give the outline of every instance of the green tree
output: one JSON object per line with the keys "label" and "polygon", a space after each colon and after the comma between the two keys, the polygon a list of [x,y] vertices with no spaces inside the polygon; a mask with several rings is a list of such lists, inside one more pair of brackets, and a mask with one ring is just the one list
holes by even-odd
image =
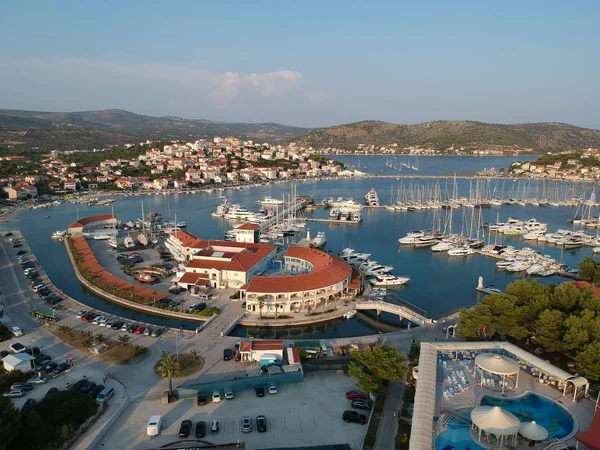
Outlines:
{"label": "green tree", "polygon": [[200,352],[196,349],[193,349],[189,352],[191,356],[192,356],[194,360],[198,360],[200,356]]}
{"label": "green tree", "polygon": [[480,303],[469,309],[462,309],[459,313],[459,335],[465,339],[476,339],[482,337],[482,332],[487,331],[488,335],[493,333],[492,327],[494,320],[486,303]]}
{"label": "green tree", "polygon": [[570,312],[578,305],[581,292],[577,287],[570,283],[562,283],[554,288],[551,298],[551,306],[552,306],[564,312]]}
{"label": "green tree", "polygon": [[594,341],[577,354],[575,358],[576,365],[579,372],[588,379],[597,381],[600,380],[600,341]]}
{"label": "green tree", "polygon": [[265,305],[265,302],[266,296],[258,296],[257,299],[259,308],[260,318],[262,318],[262,311]]}
{"label": "green tree", "polygon": [[594,261],[591,257],[585,257],[579,264],[579,272],[578,276],[580,280],[590,282],[594,281],[596,270],[596,265]]}
{"label": "green tree", "polygon": [[495,294],[487,296],[484,301],[487,305],[493,318],[493,328],[498,334],[512,337],[516,339],[523,339],[527,334],[527,329],[522,325],[521,318],[521,308],[517,307],[518,298],[514,295],[502,294]]}
{"label": "green tree", "polygon": [[12,402],[9,398],[0,397],[0,450],[6,450],[14,447],[11,444],[15,443],[20,434],[21,425],[19,412]]}
{"label": "green tree", "polygon": [[541,313],[535,324],[535,341],[544,347],[544,349],[549,352],[561,351],[562,347],[561,343],[562,339],[564,315],[560,310],[546,310]]}
{"label": "green tree", "polygon": [[120,342],[121,346],[125,346],[130,341],[130,337],[127,335],[121,335],[116,339]]}
{"label": "green tree", "polygon": [[158,366],[157,368],[163,377],[168,379],[168,392],[170,397],[173,397],[172,378],[177,376],[181,368],[176,356],[165,351],[162,351]]}
{"label": "green tree", "polygon": [[172,173],[172,178],[175,180],[180,180],[185,178],[185,171],[179,168],[175,168]]}
{"label": "green tree", "polygon": [[404,354],[399,354],[396,347],[379,345],[367,350],[356,350],[352,352],[354,360],[350,365],[349,370],[349,375],[357,379],[357,386],[367,392],[376,394],[380,393],[388,382],[393,381],[401,381],[405,379],[407,368],[406,364],[407,356]]}
{"label": "green tree", "polygon": [[589,342],[590,338],[588,331],[581,317],[575,315],[571,315],[565,320],[564,325],[566,329],[562,342],[563,349],[569,354],[573,354],[577,351],[585,347],[588,342]]}

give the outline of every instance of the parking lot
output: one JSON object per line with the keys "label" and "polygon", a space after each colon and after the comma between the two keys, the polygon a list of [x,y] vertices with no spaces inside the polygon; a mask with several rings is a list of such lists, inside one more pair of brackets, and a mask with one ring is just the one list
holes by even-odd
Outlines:
{"label": "parking lot", "polygon": [[[345,398],[345,392],[354,389],[353,380],[345,375],[329,373],[307,374],[303,383],[282,386],[277,394],[257,398],[253,390],[236,392],[234,400],[223,400],[219,403],[211,403],[198,407],[193,400],[184,400],[168,405],[163,405],[157,400],[133,401],[117,422],[108,432],[96,448],[120,448],[143,449],[151,446],[155,447],[179,440],[177,434],[181,421],[190,419],[194,424],[198,421],[205,421],[209,430],[211,421],[218,420],[220,429],[218,434],[209,434],[202,440],[217,444],[233,443],[239,441],[246,442],[246,448],[253,449],[276,447],[301,446],[348,443],[352,449],[359,449],[366,429],[365,425],[342,422],[342,411],[350,408],[350,401]],[[152,439],[146,435],[146,426],[150,415],[162,415],[162,429],[159,437]],[[263,433],[256,432],[256,418],[259,414],[267,417],[267,431]],[[241,433],[241,419],[245,416],[252,417],[253,431],[249,433]],[[193,432],[188,439],[193,439]]]}

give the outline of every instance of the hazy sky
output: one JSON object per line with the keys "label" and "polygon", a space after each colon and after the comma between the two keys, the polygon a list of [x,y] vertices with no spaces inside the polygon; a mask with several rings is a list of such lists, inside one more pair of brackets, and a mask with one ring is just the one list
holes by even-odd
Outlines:
{"label": "hazy sky", "polygon": [[6,1],[0,11],[0,108],[65,111],[118,108],[149,115],[169,115],[227,121],[271,121],[302,126],[321,126],[371,119],[408,123],[447,119],[466,119],[503,123],[555,121],[600,128],[600,0],[568,2],[547,0],[341,1],[182,1],[57,1]]}

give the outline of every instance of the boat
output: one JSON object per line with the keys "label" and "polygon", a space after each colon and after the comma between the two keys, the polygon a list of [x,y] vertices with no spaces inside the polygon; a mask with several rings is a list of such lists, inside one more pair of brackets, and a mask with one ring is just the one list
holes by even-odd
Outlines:
{"label": "boat", "polygon": [[438,242],[438,243],[431,247],[431,250],[435,252],[446,252],[456,247],[455,246],[454,244],[450,242],[446,242],[442,241],[443,242]]}
{"label": "boat", "polygon": [[340,209],[359,210],[363,208],[363,205],[360,204],[353,199],[344,199],[340,197],[336,200],[330,199],[324,200],[324,204],[329,207],[339,208]]}
{"label": "boat", "polygon": [[283,205],[284,201],[269,196],[265,196],[264,200],[260,200],[256,203],[258,203],[265,206],[276,206]]}
{"label": "boat", "polygon": [[139,282],[146,283],[152,283],[156,281],[156,278],[151,276],[152,275],[141,273],[139,273],[136,277],[136,278]]}
{"label": "boat", "polygon": [[324,246],[327,241],[327,240],[325,232],[318,232],[315,238],[311,241],[312,246],[319,248]]}
{"label": "boat", "polygon": [[407,277],[397,276],[385,274],[377,274],[371,277],[369,281],[375,286],[398,286],[403,285],[409,282],[411,278]]}
{"label": "boat", "polygon": [[600,254],[600,247],[594,247],[593,249],[593,253],[596,254]]}
{"label": "boat", "polygon": [[366,204],[369,206],[378,206],[380,205],[378,195],[375,189],[373,187],[372,189],[368,191],[366,195],[364,196]]}
{"label": "boat", "polygon": [[476,290],[485,294],[497,294],[502,293],[502,291],[494,286],[495,285],[487,285],[489,286],[481,287],[477,287]]}
{"label": "boat", "polygon": [[61,230],[59,231],[55,231],[51,236],[51,238],[55,239],[59,239],[64,238],[64,237],[67,233],[67,231]]}
{"label": "boat", "polygon": [[474,254],[474,250],[468,246],[461,246],[448,250],[448,252],[447,252],[449,256],[455,256],[459,257],[466,256]]}
{"label": "boat", "polygon": [[114,236],[110,238],[108,242],[109,246],[110,246],[116,249],[117,247],[118,249],[118,240],[116,236]]}
{"label": "boat", "polygon": [[349,310],[343,314],[343,318],[346,319],[351,319],[356,316],[357,312],[356,310]]}
{"label": "boat", "polygon": [[135,243],[134,241],[131,237],[127,236],[126,238],[125,236],[123,243],[126,248],[131,248],[135,247]]}
{"label": "boat", "polygon": [[230,208],[230,206],[225,197],[223,197],[223,200],[221,204],[217,207],[216,211],[211,214],[212,217],[225,217],[225,216],[228,212]]}
{"label": "boat", "polygon": [[94,235],[93,239],[96,240],[110,240],[111,236],[112,235],[106,234],[96,234],[98,235]]}

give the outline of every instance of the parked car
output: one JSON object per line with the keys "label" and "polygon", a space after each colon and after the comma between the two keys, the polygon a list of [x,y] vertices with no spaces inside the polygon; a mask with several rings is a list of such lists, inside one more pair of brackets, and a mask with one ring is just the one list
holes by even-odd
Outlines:
{"label": "parked car", "polygon": [[127,332],[131,333],[135,333],[139,326],[133,323],[132,323],[128,326],[127,331]]}
{"label": "parked car", "polygon": [[25,395],[24,391],[20,390],[13,390],[15,391],[10,391],[3,393],[3,397],[22,397]]}
{"label": "parked car", "polygon": [[161,328],[154,328],[152,331],[151,336],[154,337],[158,337],[163,333],[163,329]]}
{"label": "parked car", "polygon": [[98,315],[100,316],[96,316],[92,321],[93,324],[98,325],[100,322],[101,321],[105,319],[106,318],[102,315]]}
{"label": "parked car", "polygon": [[10,390],[17,390],[26,391],[30,391],[34,388],[32,386],[26,383],[13,383],[15,384],[11,385]]}
{"label": "parked car", "polygon": [[28,348],[23,345],[17,342],[10,344],[9,349],[14,353],[22,353],[26,352],[27,349]]}
{"label": "parked car", "polygon": [[76,382],[72,384],[69,388],[72,391],[78,391],[83,387],[88,384],[88,381],[85,379],[81,379]]}
{"label": "parked car", "polygon": [[89,312],[90,311],[84,310],[83,311],[79,311],[76,315],[76,318],[82,319],[83,316]]}
{"label": "parked car", "polygon": [[94,313],[92,312],[88,312],[83,314],[82,313],[81,320],[86,321],[88,321],[90,317],[92,317]]}
{"label": "parked car", "polygon": [[49,290],[51,289],[45,288],[43,289],[38,291],[37,294],[40,297],[45,297],[51,294],[53,292]]}
{"label": "parked car", "polygon": [[187,438],[189,435],[191,431],[192,427],[192,421],[190,420],[185,420],[181,422],[178,433],[178,437],[183,438]]}
{"label": "parked car", "polygon": [[131,325],[131,323],[125,322],[124,322],[121,327],[121,330],[119,330],[126,333]]}
{"label": "parked car", "polygon": [[367,417],[364,415],[352,410],[346,410],[345,412],[344,410],[342,417],[345,422],[349,423],[353,423],[366,424],[367,422]]}
{"label": "parked car", "polygon": [[223,350],[223,360],[226,361],[231,360],[233,357],[233,351],[229,348],[227,348]]}
{"label": "parked car", "polygon": [[243,417],[241,420],[241,431],[244,433],[248,433],[252,431],[252,419],[249,417]]}
{"label": "parked car", "polygon": [[3,358],[9,355],[11,353],[5,350],[1,350],[0,353],[0,358]]}
{"label": "parked car", "polygon": [[20,243],[16,243],[11,247],[15,248],[19,248],[22,247],[22,244]]}
{"label": "parked car", "polygon": [[255,390],[256,397],[264,397],[265,393],[265,391],[263,387],[256,387]]}
{"label": "parked car", "polygon": [[354,399],[356,400],[352,400],[351,405],[352,408],[357,409],[367,410],[370,411],[372,407],[372,403],[368,400],[362,399]]}
{"label": "parked car", "polygon": [[32,288],[33,292],[37,292],[42,289],[46,287],[45,286],[43,283],[41,283],[34,285]]}
{"label": "parked car", "polygon": [[124,324],[122,321],[116,321],[112,324],[111,328],[114,330],[118,330],[121,329]]}
{"label": "parked car", "polygon": [[28,347],[25,351],[25,353],[27,353],[34,357],[34,358],[41,354],[39,347]]}
{"label": "parked car", "polygon": [[169,293],[174,294],[175,294],[175,295],[180,293],[180,289],[177,287],[171,287],[168,291]]}
{"label": "parked car", "polygon": [[14,234],[11,232],[7,232],[3,235],[6,237],[12,236]]}
{"label": "parked car", "polygon": [[258,432],[266,432],[267,430],[267,421],[265,416],[264,415],[260,415],[256,417],[256,427]]}
{"label": "parked car", "polygon": [[53,372],[53,377],[57,377],[58,376],[62,373],[68,371],[70,368],[69,364],[65,363],[60,363]]}
{"label": "parked car", "polygon": [[105,322],[103,326],[105,326],[107,328],[112,328],[113,323],[115,323],[116,319],[112,318]]}
{"label": "parked car", "polygon": [[135,333],[136,334],[140,335],[144,333],[145,327],[140,325],[136,328]]}
{"label": "parked car", "polygon": [[23,336],[23,332],[18,326],[15,326],[11,327],[11,329],[12,334],[16,337],[20,337]]}
{"label": "parked car", "polygon": [[51,361],[51,357],[49,355],[41,354],[36,358],[34,362],[36,367],[41,367],[49,361]]}
{"label": "parked car", "polygon": [[196,438],[200,438],[205,437],[206,433],[206,422],[202,421],[198,421],[195,425],[195,436]]}
{"label": "parked car", "polygon": [[91,381],[89,383],[79,389],[79,392],[84,393],[88,393],[92,391],[97,386],[95,382]]}
{"label": "parked car", "polygon": [[268,386],[268,390],[269,394],[277,394],[278,392],[277,386],[275,384],[271,384]]}
{"label": "parked car", "polygon": [[22,256],[27,254],[28,253],[24,250],[20,250],[16,252],[17,257],[18,256]]}
{"label": "parked car", "polygon": [[226,390],[225,388],[225,399],[228,400],[234,399],[235,397],[233,390],[231,388],[227,388]]}
{"label": "parked car", "polygon": [[26,384],[30,384],[39,385],[46,384],[48,381],[49,380],[45,377],[35,377],[26,381]]}
{"label": "parked car", "polygon": [[197,405],[199,406],[203,406],[207,404],[207,396],[199,394],[197,396]]}
{"label": "parked car", "polygon": [[150,336],[152,332],[152,328],[149,327],[145,329],[143,334],[145,335],[143,336]]}
{"label": "parked car", "polygon": [[367,399],[369,398],[368,395],[362,392],[358,391],[347,391],[345,395],[347,399],[353,400],[356,399]]}
{"label": "parked car", "polygon": [[211,423],[211,434],[218,434],[219,430],[219,422],[216,420]]}
{"label": "parked car", "polygon": [[50,362],[40,371],[43,373],[49,374],[52,372],[58,367],[58,364],[55,362]]}
{"label": "parked car", "polygon": [[219,403],[221,400],[221,395],[219,391],[214,391],[212,395],[212,402],[215,403]]}
{"label": "parked car", "polygon": [[92,389],[91,389],[89,393],[91,397],[95,399],[105,388],[105,386],[103,385],[97,385]]}

